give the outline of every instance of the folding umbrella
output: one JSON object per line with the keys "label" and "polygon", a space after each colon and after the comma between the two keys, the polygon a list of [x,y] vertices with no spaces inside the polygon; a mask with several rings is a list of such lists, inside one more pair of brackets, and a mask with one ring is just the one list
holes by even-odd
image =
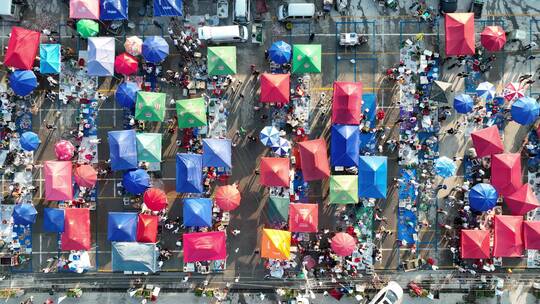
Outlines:
{"label": "folding umbrella", "polygon": [[203,182],[202,178],[203,174],[202,172],[203,168],[203,158],[201,154],[178,153],[176,156],[176,192],[181,193],[203,193]]}
{"label": "folding umbrella", "polygon": [[304,180],[307,181],[321,180],[330,177],[330,168],[328,160],[326,141],[321,138],[319,139],[303,141],[298,143],[302,173]]}
{"label": "folding umbrella", "polygon": [[88,51],[87,74],[90,76],[113,76],[114,74],[115,42],[114,37],[89,37],[88,42],[87,53]]}
{"label": "folding umbrella", "polygon": [[260,102],[279,103],[281,104],[288,103],[290,99],[290,74],[275,74],[263,73],[260,77],[261,87],[260,98]]}
{"label": "folding umbrella", "polygon": [[280,137],[276,144],[272,146],[272,150],[277,154],[281,156],[285,156],[289,154],[290,152],[291,146],[290,142],[286,139],[282,137]]}
{"label": "folding umbrella", "polygon": [[143,42],[139,37],[135,36],[129,36],[131,37],[127,37],[124,46],[126,52],[134,56],[138,56],[141,55]]}
{"label": "folding umbrella", "polygon": [[277,64],[284,64],[290,62],[292,53],[292,50],[291,45],[283,41],[277,41],[272,44],[268,50],[270,60]]}
{"label": "folding umbrella", "polygon": [[207,108],[206,103],[204,98],[200,97],[201,98],[195,98],[184,100],[176,100],[176,109],[178,120],[178,127],[182,129],[187,128],[202,127],[207,125]]}
{"label": "folding umbrella", "polygon": [[461,232],[461,251],[460,249],[462,259],[486,259],[490,258],[490,232],[487,230],[472,230],[462,229]]}
{"label": "folding umbrella", "polygon": [[154,17],[167,16],[182,16],[182,12],[183,6],[182,0],[154,0],[153,10],[154,14]]}
{"label": "folding umbrella", "polygon": [[476,211],[486,211],[491,209],[497,204],[498,194],[495,188],[489,184],[479,183],[474,186],[470,189],[468,197],[469,197],[469,203],[471,208]]}
{"label": "folding umbrella", "polygon": [[290,254],[291,232],[287,231],[272,229],[262,229],[261,248],[261,257],[265,258],[281,260],[287,260],[290,258]]}
{"label": "folding umbrella", "polygon": [[488,82],[481,82],[476,89],[476,92],[479,98],[491,99],[495,96],[496,88],[492,83]]}
{"label": "folding umbrella", "polygon": [[454,108],[458,113],[465,114],[470,112],[473,110],[474,102],[472,98],[468,95],[466,94],[463,94],[456,96],[454,100]]}
{"label": "folding umbrella", "polygon": [[115,57],[115,62],[114,66],[117,73],[125,75],[131,75],[138,72],[138,59],[133,56],[127,53],[123,53]]}
{"label": "folding umbrella", "polygon": [[333,85],[334,91],[332,103],[332,123],[336,124],[359,125],[362,113],[362,94],[363,88],[361,82],[339,82],[335,81]]}
{"label": "folding umbrella", "polygon": [[452,176],[455,175],[456,169],[457,169],[455,164],[454,161],[448,158],[443,156],[436,159],[434,164],[435,172],[438,175],[444,178],[447,178]]}
{"label": "folding umbrella", "polygon": [[474,14],[470,13],[449,13],[445,15],[445,48],[446,56],[467,55],[475,55],[475,42],[474,19]]}
{"label": "folding umbrella", "polygon": [[540,206],[539,202],[536,196],[531,187],[527,182],[518,189],[513,193],[504,197],[505,202],[510,210],[512,215],[524,215]]}
{"label": "folding umbrella", "polygon": [[137,168],[138,164],[137,157],[137,153],[136,134],[135,130],[124,130],[120,131],[108,131],[109,150],[109,154],[111,162],[111,167],[113,171],[133,169]]}
{"label": "folding umbrella", "polygon": [[225,75],[236,74],[237,65],[236,52],[236,47],[232,46],[223,46],[221,47],[208,47],[207,51],[207,55],[208,75],[212,76],[217,75]]}
{"label": "folding umbrella", "polygon": [[17,96],[25,96],[31,94],[38,85],[36,76],[33,71],[29,70],[17,70],[10,74],[9,79],[9,83],[11,88]]}
{"label": "folding umbrella", "polygon": [[207,198],[186,198],[183,202],[183,222],[184,226],[189,227],[212,227],[212,201]]}
{"label": "folding umbrella", "polygon": [[521,84],[516,82],[512,82],[507,84],[503,92],[504,97],[507,101],[511,101],[519,98],[524,97],[524,90],[525,90]]}
{"label": "folding umbrella", "polygon": [[215,201],[219,208],[225,211],[231,211],[235,209],[240,205],[241,199],[241,195],[237,185],[227,185],[223,186],[217,186],[215,194]]}
{"label": "folding umbrella", "polygon": [[43,229],[46,232],[58,232],[56,233],[64,232],[65,216],[65,210],[58,208],[44,208],[44,212]]}
{"label": "folding umbrella", "polygon": [[278,142],[280,138],[280,133],[278,129],[276,127],[272,126],[266,126],[261,130],[260,135],[260,139],[263,144],[268,147],[274,146],[274,145],[278,144]]}
{"label": "folding umbrella", "polygon": [[333,124],[331,128],[331,162],[332,166],[343,166],[347,167],[356,166],[358,163],[360,142],[360,133],[357,125],[337,125]]}
{"label": "folding umbrella", "polygon": [[157,237],[159,218],[157,215],[143,214],[139,214],[138,217],[136,240],[137,242],[148,243],[157,243]]}
{"label": "folding umbrella", "polygon": [[137,92],[141,90],[136,83],[132,82],[124,82],[118,86],[115,94],[115,98],[117,102],[121,107],[132,108],[136,105]]}
{"label": "folding umbrella", "polygon": [[73,19],[91,19],[98,20],[100,15],[100,3],[99,5],[100,0],[70,0],[69,6],[70,10],[69,17]]}
{"label": "folding umbrella", "polygon": [[524,220],[522,230],[523,228],[523,235],[524,245],[525,249],[530,250],[540,250],[540,221],[525,221]]}
{"label": "folding umbrella", "polygon": [[354,204],[358,203],[358,175],[334,175],[330,177],[330,188],[329,203],[334,204]]}
{"label": "folding umbrella", "polygon": [[203,140],[203,167],[219,167],[232,168],[232,161],[231,140],[227,139],[219,139],[207,138]]}
{"label": "folding umbrella", "polygon": [[60,44],[41,44],[40,47],[39,58],[40,56],[40,74],[59,74],[61,69],[61,59]]}
{"label": "folding umbrella", "polygon": [[340,232],[335,234],[335,235],[331,240],[331,249],[339,256],[350,256],[356,248],[356,241],[349,233]]}
{"label": "folding umbrella", "polygon": [[79,20],[76,24],[77,31],[80,35],[83,38],[87,38],[97,36],[99,32],[99,24],[95,21],[94,20],[82,19],[83,20]]}
{"label": "folding umbrella", "polygon": [[164,121],[166,106],[166,94],[162,93],[139,91],[138,90],[137,94],[135,114],[135,119],[145,121],[151,121],[162,122]]}
{"label": "folding umbrella", "polygon": [[123,179],[122,183],[126,191],[131,194],[136,195],[141,194],[147,190],[150,186],[150,177],[146,171],[142,169],[135,170],[129,171],[123,175]]}
{"label": "folding umbrella", "polygon": [[83,187],[90,188],[94,187],[97,181],[97,171],[90,165],[80,165],[74,169],[74,177],[76,184]]}
{"label": "folding umbrella", "polygon": [[32,203],[22,203],[20,204],[16,204],[14,208],[13,209],[13,213],[12,215],[13,219],[13,223],[16,225],[30,225],[34,223],[35,223],[37,215],[37,211]]}
{"label": "folding umbrella", "polygon": [[137,151],[137,155],[138,161],[155,162],[161,162],[162,156],[162,139],[163,135],[160,133],[136,133]]}
{"label": "folding umbrella", "polygon": [[108,217],[108,240],[115,242],[136,242],[136,235],[138,218],[137,213],[133,212],[109,212]]}
{"label": "folding umbrella", "polygon": [[262,157],[260,163],[260,182],[262,185],[274,187],[290,187],[290,162],[288,158],[266,157]]}
{"label": "folding umbrella", "polygon": [[147,62],[154,63],[159,63],[165,60],[165,59],[169,54],[169,46],[165,39],[159,36],[150,36],[145,39],[142,45],[142,53],[143,57]]}
{"label": "folding umbrella", "polygon": [[293,74],[314,73],[321,73],[321,63],[322,59],[321,44],[293,44],[292,71]]}
{"label": "folding umbrella", "polygon": [[184,249],[183,259],[184,257],[184,263],[190,263],[202,261],[226,260],[227,256],[226,247],[226,235],[224,231],[214,231],[210,232],[183,233]]}
{"label": "folding umbrella", "polygon": [[144,192],[143,199],[144,203],[148,209],[152,210],[153,211],[160,211],[167,208],[168,206],[167,196],[165,192],[162,190],[155,188],[149,188]]}
{"label": "folding umbrella", "polygon": [[476,153],[478,157],[483,157],[504,152],[504,146],[501,138],[499,134],[498,128],[495,124],[493,126],[472,132],[471,136]]}
{"label": "folding umbrella", "polygon": [[497,51],[501,50],[504,46],[506,42],[506,34],[502,27],[498,26],[486,26],[480,35],[481,39],[481,45],[489,51]]}
{"label": "folding umbrella", "polygon": [[511,115],[513,120],[519,124],[524,125],[528,125],[534,123],[540,114],[540,106],[535,99],[528,97],[522,97],[512,104],[511,109]]}
{"label": "folding umbrella", "polygon": [[41,143],[41,141],[36,133],[29,131],[28,131],[21,134],[20,141],[21,148],[26,151],[36,151]]}
{"label": "folding umbrella", "polygon": [[358,179],[359,183],[358,188],[358,197],[373,198],[379,199],[386,198],[387,192],[387,157],[381,156],[360,156],[358,166],[359,169],[358,174]]}
{"label": "folding umbrella", "polygon": [[25,70],[31,70],[35,61],[40,41],[40,33],[36,31],[32,31],[21,27],[13,26],[11,29],[11,33],[8,44],[8,48],[5,54],[4,61],[4,66]]}
{"label": "folding umbrella", "polygon": [[289,228],[291,232],[318,232],[318,204],[311,204],[295,203],[290,205],[289,218]]}
{"label": "folding umbrella", "polygon": [[75,151],[76,150],[74,146],[70,141],[65,140],[61,140],[55,144],[55,154],[58,160],[65,161],[70,160],[73,158]]}
{"label": "folding umbrella", "polygon": [[128,19],[128,0],[114,0],[116,1],[108,0],[102,0],[100,8],[100,20],[124,20]]}
{"label": "folding umbrella", "polygon": [[498,193],[504,196],[512,194],[522,186],[521,163],[521,158],[519,153],[503,153],[499,154],[493,155],[491,159],[491,183]]}

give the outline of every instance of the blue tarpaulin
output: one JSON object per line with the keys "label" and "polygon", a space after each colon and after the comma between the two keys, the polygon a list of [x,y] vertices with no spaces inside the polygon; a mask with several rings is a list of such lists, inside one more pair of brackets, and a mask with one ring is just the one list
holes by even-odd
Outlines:
{"label": "blue tarpaulin", "polygon": [[41,44],[40,47],[40,74],[59,74],[61,69],[61,59],[60,44]]}
{"label": "blue tarpaulin", "polygon": [[43,230],[47,232],[58,232],[56,233],[64,232],[65,214],[65,210],[57,208],[44,208],[44,213]]}
{"label": "blue tarpaulin", "polygon": [[360,143],[359,136],[359,129],[357,125],[333,125],[331,131],[331,162],[332,166],[343,166],[347,167],[356,166],[358,163]]}
{"label": "blue tarpaulin", "polygon": [[108,241],[125,242],[136,242],[136,236],[138,217],[137,213],[133,212],[109,212],[108,217]]}
{"label": "blue tarpaulin", "polygon": [[14,224],[19,225],[29,225],[35,223],[37,214],[37,212],[35,208],[32,203],[21,203],[23,204],[18,204],[14,207],[12,216]]}
{"label": "blue tarpaulin", "polygon": [[196,154],[178,153],[176,157],[176,192],[181,193],[203,193],[202,176],[202,155]]}
{"label": "blue tarpaulin", "polygon": [[511,109],[511,115],[513,120],[518,123],[522,125],[526,125],[534,123],[538,118],[540,114],[540,106],[534,98],[528,97],[522,97],[512,104]]}
{"label": "blue tarpaulin", "polygon": [[183,5],[182,0],[154,0],[154,17],[165,16],[182,16]]}
{"label": "blue tarpaulin", "polygon": [[21,134],[20,141],[21,148],[26,151],[33,151],[37,150],[41,142],[38,135],[32,131],[28,131]]}
{"label": "blue tarpaulin", "polygon": [[128,19],[128,0],[100,0],[100,20],[123,20]]}
{"label": "blue tarpaulin", "polygon": [[111,261],[112,267],[112,271],[127,271],[148,272],[153,273],[158,270],[158,266],[157,259],[159,255],[159,252],[154,244],[146,243],[120,242],[112,242],[112,257]]}
{"label": "blue tarpaulin", "polygon": [[358,167],[359,185],[358,189],[359,193],[357,196],[367,198],[386,198],[387,188],[387,157],[379,156],[360,156]]}
{"label": "blue tarpaulin", "polygon": [[145,192],[149,188],[150,184],[150,177],[146,171],[142,169],[136,169],[138,170],[127,171],[123,176],[123,183],[124,189],[129,193],[135,195],[141,194]]}
{"label": "blue tarpaulin", "polygon": [[148,62],[157,64],[165,60],[169,53],[169,46],[165,39],[159,36],[150,36],[145,39],[142,46],[142,55],[144,59]]}
{"label": "blue tarpaulin", "polygon": [[227,139],[203,139],[203,167],[221,167],[230,168],[232,167],[231,160],[231,140]]}
{"label": "blue tarpaulin", "polygon": [[37,79],[33,71],[27,70],[15,70],[9,77],[9,82],[10,86],[16,95],[23,96],[29,95],[36,88],[38,84]]}
{"label": "blue tarpaulin", "polygon": [[365,115],[364,121],[365,121],[367,126],[370,128],[374,128],[376,124],[376,119],[377,101],[377,97],[375,94],[371,93],[364,93],[366,94],[362,94],[362,114]]}
{"label": "blue tarpaulin", "polygon": [[468,197],[470,206],[473,210],[478,211],[486,211],[492,209],[496,205],[498,198],[498,194],[496,190],[492,185],[484,183],[479,183],[474,186],[470,189]]}
{"label": "blue tarpaulin", "polygon": [[189,227],[208,227],[212,226],[212,200],[208,198],[186,198],[183,202],[183,220],[184,226]]}
{"label": "blue tarpaulin", "polygon": [[136,134],[135,130],[124,130],[120,131],[108,131],[108,137],[110,153],[111,167],[113,171],[125,170],[137,168],[138,163],[137,158],[136,138]]}
{"label": "blue tarpaulin", "polygon": [[268,51],[270,60],[278,64],[283,64],[288,63],[291,59],[292,54],[292,50],[291,45],[283,41],[275,41],[270,47]]}
{"label": "blue tarpaulin", "polygon": [[122,107],[130,108],[134,108],[136,103],[137,93],[140,89],[136,83],[132,82],[124,82],[118,86],[115,95],[116,102]]}

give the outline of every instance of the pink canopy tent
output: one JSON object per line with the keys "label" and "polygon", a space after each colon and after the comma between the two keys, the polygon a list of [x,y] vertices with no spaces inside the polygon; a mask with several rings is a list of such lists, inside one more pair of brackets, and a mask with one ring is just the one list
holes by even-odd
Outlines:
{"label": "pink canopy tent", "polygon": [[498,130],[497,126],[493,125],[493,126],[472,132],[471,136],[476,153],[478,157],[483,157],[504,152],[504,146]]}
{"label": "pink canopy tent", "polygon": [[510,210],[512,215],[524,215],[530,211],[535,209],[540,206],[537,198],[532,189],[528,183],[524,184],[518,189],[513,193],[505,197],[504,199],[507,205]]}
{"label": "pink canopy tent", "polygon": [[469,55],[475,55],[475,38],[474,17],[474,13],[449,13],[445,15],[445,36],[446,42],[445,44],[446,56]]}
{"label": "pink canopy tent", "polygon": [[494,218],[494,240],[493,257],[518,257],[522,256],[524,246],[522,236],[522,232],[523,216],[496,215]]}
{"label": "pink canopy tent", "polygon": [[504,196],[512,194],[521,187],[522,183],[521,172],[521,158],[519,153],[505,153],[503,154],[497,154],[492,156],[491,165],[491,183],[498,193]]}
{"label": "pink canopy tent", "polygon": [[289,205],[289,230],[292,232],[318,232],[318,204],[312,204],[294,203]]}
{"label": "pink canopy tent", "polygon": [[61,237],[61,248],[63,251],[78,250],[91,250],[90,217],[89,208],[65,208],[65,229]]}
{"label": "pink canopy tent", "polygon": [[260,183],[265,186],[284,187],[289,187],[290,177],[289,173],[290,171],[289,166],[290,168],[289,160],[288,158],[262,157],[260,163]]}
{"label": "pink canopy tent", "polygon": [[525,247],[525,249],[532,250],[540,250],[540,221],[524,221],[523,224],[523,235]]}
{"label": "pink canopy tent", "polygon": [[303,177],[305,181],[321,180],[330,177],[330,170],[328,158],[326,141],[320,137],[320,139],[310,140],[299,142],[298,144],[300,155],[300,160]]}
{"label": "pink canopy tent", "polygon": [[74,174],[75,182],[80,186],[88,188],[94,187],[97,181],[97,171],[90,165],[83,165],[76,167],[74,170]]}
{"label": "pink canopy tent", "polygon": [[332,124],[347,124],[358,125],[361,119],[362,97],[362,91],[363,87],[361,82],[334,82],[334,92],[332,104]]}
{"label": "pink canopy tent", "polygon": [[45,161],[43,165],[45,180],[45,199],[51,201],[56,201],[73,200],[72,174],[72,163],[68,161]]}
{"label": "pink canopy tent", "polygon": [[70,0],[70,6],[69,4],[70,10],[69,17],[75,19],[90,19],[99,20],[100,12],[100,0]]}
{"label": "pink canopy tent", "polygon": [[490,257],[490,232],[486,230],[467,230],[463,229],[465,230],[461,230],[461,258],[466,259],[486,259]]}
{"label": "pink canopy tent", "polygon": [[201,261],[220,260],[224,260],[226,257],[226,237],[224,231],[217,231],[213,232],[187,233],[183,234],[184,246],[184,263]]}

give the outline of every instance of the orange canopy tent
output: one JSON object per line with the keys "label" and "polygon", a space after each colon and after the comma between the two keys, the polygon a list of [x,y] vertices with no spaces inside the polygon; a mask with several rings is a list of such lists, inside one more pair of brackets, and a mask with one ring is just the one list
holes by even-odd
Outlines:
{"label": "orange canopy tent", "polygon": [[496,215],[494,218],[494,240],[493,257],[518,257],[522,256],[524,246],[522,236],[522,232],[523,216]]}
{"label": "orange canopy tent", "polygon": [[289,171],[289,158],[262,157],[260,164],[260,183],[265,186],[284,187],[289,187],[290,180]]}
{"label": "orange canopy tent", "polygon": [[290,257],[290,252],[291,232],[287,231],[271,229],[263,229],[262,233],[261,248],[261,257],[282,260],[288,260]]}
{"label": "orange canopy tent", "polygon": [[263,73],[260,79],[261,85],[260,102],[275,103],[288,103],[290,99],[290,74],[275,74]]}
{"label": "orange canopy tent", "polygon": [[298,143],[300,154],[300,159],[302,172],[304,180],[307,181],[321,180],[330,177],[330,170],[327,152],[327,146],[324,139],[316,139],[314,140],[309,140]]}
{"label": "orange canopy tent", "polygon": [[485,259],[490,257],[490,232],[486,230],[461,230],[461,259]]}
{"label": "orange canopy tent", "polygon": [[475,38],[474,17],[474,13],[449,13],[445,15],[445,43],[446,56],[471,55],[475,55]]}
{"label": "orange canopy tent", "polygon": [[289,205],[289,230],[292,232],[318,232],[318,204],[293,203]]}

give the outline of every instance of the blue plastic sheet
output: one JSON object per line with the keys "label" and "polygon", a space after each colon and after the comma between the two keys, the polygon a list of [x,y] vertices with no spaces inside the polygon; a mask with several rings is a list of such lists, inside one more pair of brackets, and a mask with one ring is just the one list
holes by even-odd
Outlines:
{"label": "blue plastic sheet", "polygon": [[219,167],[232,168],[231,155],[231,140],[227,139],[203,139],[203,167]]}
{"label": "blue plastic sheet", "polygon": [[354,125],[333,125],[331,131],[331,162],[332,166],[343,166],[347,167],[356,166],[358,163],[360,143],[358,126]]}
{"label": "blue plastic sheet", "polygon": [[47,232],[55,232],[59,233],[64,231],[65,212],[64,209],[54,208],[44,208],[44,213],[43,230]]}
{"label": "blue plastic sheet", "polygon": [[178,153],[176,157],[176,192],[181,193],[203,193],[202,166],[202,155],[196,154]]}
{"label": "blue plastic sheet", "polygon": [[61,69],[61,61],[60,44],[40,44],[40,74],[59,74]]}
{"label": "blue plastic sheet", "polygon": [[183,4],[182,0],[154,0],[154,17],[165,16],[182,16]]}
{"label": "blue plastic sheet", "polygon": [[19,225],[29,225],[35,223],[37,215],[37,211],[33,205],[32,203],[21,203],[23,204],[18,204],[14,207],[12,216],[14,224]]}
{"label": "blue plastic sheet", "polygon": [[108,132],[108,137],[110,153],[111,167],[113,171],[125,170],[137,168],[138,163],[137,161],[136,134],[135,130],[123,130],[121,131],[112,131]]}
{"label": "blue plastic sheet", "polygon": [[118,242],[136,242],[136,233],[137,227],[138,217],[137,213],[131,212],[109,212],[108,217],[108,240]]}
{"label": "blue plastic sheet", "polygon": [[369,128],[374,128],[376,124],[376,110],[377,106],[376,99],[376,95],[372,93],[364,93],[366,94],[362,94],[362,112],[365,116],[365,120],[366,124]]}
{"label": "blue plastic sheet", "polygon": [[128,0],[100,0],[100,20],[123,20],[128,19]]}
{"label": "blue plastic sheet", "polygon": [[189,227],[208,227],[212,226],[212,200],[208,198],[186,198],[183,202],[183,222],[184,226]]}
{"label": "blue plastic sheet", "polygon": [[358,197],[371,198],[386,198],[387,188],[387,157],[379,156],[360,156],[358,165],[359,171],[358,175],[359,185],[358,189],[359,193]]}

